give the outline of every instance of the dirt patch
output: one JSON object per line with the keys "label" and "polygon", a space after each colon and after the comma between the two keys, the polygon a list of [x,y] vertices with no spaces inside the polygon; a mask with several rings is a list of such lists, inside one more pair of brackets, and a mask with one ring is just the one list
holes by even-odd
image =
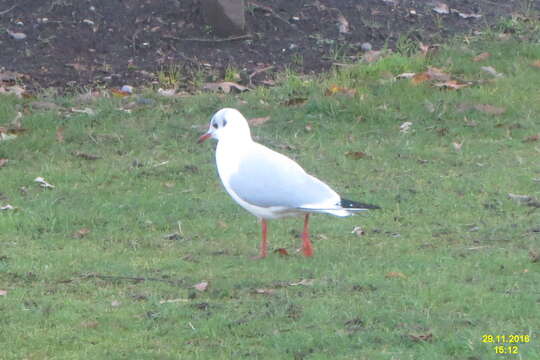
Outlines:
{"label": "dirt patch", "polygon": [[[431,45],[459,32],[468,32],[482,28],[514,13],[528,11],[525,0],[474,1],[464,0],[447,1],[449,14],[439,13],[434,10],[436,2],[409,0],[330,0],[308,1],[270,0],[258,3],[247,1],[247,36],[236,39],[217,39],[212,32],[212,28],[203,23],[198,0],[89,0],[85,1],[65,0],[36,1],[32,0],[5,0],[0,3],[0,68],[24,74],[24,82],[32,88],[55,87],[63,89],[87,87],[170,83],[175,86],[189,89],[196,86],[196,80],[214,80],[222,78],[228,67],[241,75],[244,83],[248,82],[249,76],[258,70],[265,70],[250,79],[256,83],[287,67],[302,72],[318,72],[329,68],[333,63],[356,59],[367,48],[379,49],[386,45],[392,48],[399,48],[418,41]],[[540,11],[539,2],[531,1],[529,5]],[[15,39],[17,33],[26,35],[24,39]],[[167,79],[159,78],[160,74],[169,73]]]}

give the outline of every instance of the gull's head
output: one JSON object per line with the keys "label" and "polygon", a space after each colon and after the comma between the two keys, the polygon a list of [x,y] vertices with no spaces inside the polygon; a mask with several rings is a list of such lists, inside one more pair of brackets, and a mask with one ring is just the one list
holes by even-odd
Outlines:
{"label": "gull's head", "polygon": [[201,143],[209,138],[213,138],[219,141],[225,138],[229,138],[237,140],[251,139],[250,129],[246,119],[244,117],[238,110],[231,108],[223,108],[214,114],[211,119],[208,131],[199,137],[198,143]]}

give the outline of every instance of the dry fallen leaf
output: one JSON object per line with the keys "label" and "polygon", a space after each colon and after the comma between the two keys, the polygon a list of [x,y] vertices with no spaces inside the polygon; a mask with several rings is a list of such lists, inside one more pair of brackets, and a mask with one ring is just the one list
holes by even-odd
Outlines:
{"label": "dry fallen leaf", "polygon": [[73,234],[73,238],[76,238],[80,239],[84,237],[91,232],[91,230],[87,228],[82,228],[78,230]]}
{"label": "dry fallen leaf", "polygon": [[113,300],[111,303],[111,306],[114,307],[119,307],[121,304],[121,302],[117,300]]}
{"label": "dry fallen leaf", "polygon": [[343,34],[348,33],[350,32],[349,23],[345,17],[341,14],[339,14],[337,19],[339,24],[338,26],[339,32]]}
{"label": "dry fallen leaf", "polygon": [[540,140],[540,133],[538,134],[532,135],[527,137],[522,141],[524,142],[536,142]]}
{"label": "dry fallen leaf", "polygon": [[508,196],[510,199],[520,203],[527,203],[533,200],[534,199],[530,196],[526,195],[521,195],[509,193]]}
{"label": "dry fallen leaf", "polygon": [[289,283],[289,286],[300,286],[298,285],[307,286],[312,286],[314,283],[314,279],[303,279],[298,282]]}
{"label": "dry fallen leaf", "polygon": [[39,183],[40,186],[44,188],[48,188],[52,189],[56,187],[53,185],[52,185],[46,181],[45,180],[43,177],[38,177],[34,179],[34,183],[35,182]]}
{"label": "dry fallen leaf", "polygon": [[483,61],[490,57],[492,55],[488,52],[483,52],[473,58],[474,63],[475,62],[478,62]]}
{"label": "dry fallen leaf", "polygon": [[91,329],[98,327],[99,323],[96,321],[84,321],[80,323],[80,326],[84,328],[93,328]]}
{"label": "dry fallen leaf", "polygon": [[64,138],[64,128],[62,127],[58,127],[56,131],[56,139],[59,143],[63,143],[65,139]]}
{"label": "dry fallen leaf", "polygon": [[408,334],[408,336],[412,341],[417,342],[431,341],[433,337],[432,334],[433,333],[427,333],[425,334]]}
{"label": "dry fallen leaf", "polygon": [[501,77],[505,76],[503,74],[498,72],[491,66],[482,66],[481,69],[483,71],[490,74],[491,75],[495,77]]}
{"label": "dry fallen leaf", "polygon": [[434,86],[445,89],[456,90],[458,90],[464,87],[470,86],[472,84],[468,83],[461,83],[455,80],[449,80],[451,81],[441,82],[435,83]]}
{"label": "dry fallen leaf", "polygon": [[362,59],[365,62],[369,63],[373,63],[379,60],[384,54],[386,53],[380,50],[370,50],[363,54]]}
{"label": "dry fallen leaf", "polygon": [[535,250],[531,249],[529,252],[530,259],[532,263],[540,262],[540,251]]}
{"label": "dry fallen leaf", "polygon": [[0,296],[6,296],[8,292],[5,290],[0,290]]}
{"label": "dry fallen leaf", "polygon": [[407,277],[406,275],[400,272],[399,272],[391,271],[393,272],[388,272],[385,276],[385,278],[399,278],[406,279]]}
{"label": "dry fallen leaf", "polygon": [[349,151],[345,153],[346,158],[347,157],[356,160],[363,158],[370,157],[365,152],[359,151]]}
{"label": "dry fallen leaf", "polygon": [[493,106],[494,105],[484,104],[478,104],[474,106],[474,109],[492,115],[500,115],[506,112],[506,108]]}
{"label": "dry fallen leaf", "polygon": [[447,4],[442,2],[437,2],[436,4],[435,2],[435,7],[433,7],[433,11],[434,11],[439,14],[449,14],[450,12],[449,8]]}
{"label": "dry fallen leaf", "polygon": [[130,95],[132,94],[126,91],[123,91],[119,89],[114,88],[110,90],[113,96],[118,97],[125,97]]}
{"label": "dry fallen leaf", "polygon": [[272,295],[274,294],[276,290],[275,289],[263,288],[259,288],[261,289],[256,289],[252,292],[255,294]]}
{"label": "dry fallen leaf", "polygon": [[217,82],[213,83],[207,83],[203,85],[203,90],[211,91],[216,92],[222,92],[226,94],[231,93],[239,93],[244,92],[249,90],[249,88],[233,82]]}
{"label": "dry fallen leaf", "polygon": [[195,285],[194,284],[194,288],[199,291],[202,292],[206,291],[209,285],[209,283],[205,281],[203,281],[199,283]]}
{"label": "dry fallen leaf", "polygon": [[325,95],[328,96],[336,95],[337,94],[341,94],[349,96],[354,96],[357,92],[357,90],[338,86],[336,85],[332,85],[325,91]]}
{"label": "dry fallen leaf", "polygon": [[458,14],[461,18],[468,19],[472,18],[473,19],[477,19],[483,16],[479,14],[467,13],[463,13],[455,9],[451,9],[451,12],[455,13],[459,13]]}
{"label": "dry fallen leaf", "polygon": [[396,80],[403,79],[409,79],[413,78],[416,74],[417,73],[408,72],[399,74],[395,77]]}
{"label": "dry fallen leaf", "polygon": [[291,98],[282,103],[284,104],[282,105],[289,106],[299,106],[304,104],[307,102],[307,98]]}
{"label": "dry fallen leaf", "polygon": [[248,124],[251,126],[258,126],[263,124],[270,120],[272,118],[269,116],[264,117],[252,118],[248,120]]}
{"label": "dry fallen leaf", "polygon": [[9,161],[7,158],[0,158],[0,168],[4,167]]}
{"label": "dry fallen leaf", "polygon": [[456,151],[460,151],[462,147],[464,142],[463,141],[461,142],[452,142],[452,144],[454,148]]}
{"label": "dry fallen leaf", "polygon": [[185,302],[189,302],[189,299],[179,298],[175,299],[173,299],[161,300],[159,302],[160,304],[171,303]]}
{"label": "dry fallen leaf", "polygon": [[73,108],[69,109],[74,113],[80,113],[87,114],[91,116],[93,116],[96,114],[94,110],[90,108],[86,107],[82,109]]}
{"label": "dry fallen leaf", "polygon": [[73,157],[74,156],[79,157],[86,160],[96,160],[101,158],[101,157],[96,155],[84,153],[79,151],[76,151],[72,152]]}
{"label": "dry fallen leaf", "polygon": [[277,253],[282,256],[287,256],[289,255],[288,251],[284,248],[278,248],[274,250],[274,253]]}
{"label": "dry fallen leaf", "polygon": [[535,61],[530,65],[537,68],[540,68],[540,60],[537,60]]}
{"label": "dry fallen leaf", "polygon": [[359,226],[355,226],[352,231],[351,233],[354,234],[359,237],[365,235],[365,231]]}
{"label": "dry fallen leaf", "polygon": [[400,132],[404,133],[408,133],[410,129],[413,124],[413,123],[408,121],[403,123],[400,126]]}
{"label": "dry fallen leaf", "polygon": [[421,72],[423,73],[418,73],[413,75],[411,78],[411,82],[414,84],[418,84],[422,83],[431,79],[429,75],[425,72]]}

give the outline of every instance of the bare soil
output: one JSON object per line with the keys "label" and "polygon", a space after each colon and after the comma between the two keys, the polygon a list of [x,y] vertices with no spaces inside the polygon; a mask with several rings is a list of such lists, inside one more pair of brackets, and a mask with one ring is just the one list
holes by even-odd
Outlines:
{"label": "bare soil", "polygon": [[[222,39],[213,34],[212,27],[203,23],[198,0],[0,0],[0,71],[14,71],[23,75],[22,80],[29,88],[58,88],[62,90],[79,89],[84,87],[158,84],[158,74],[171,73],[180,87],[189,88],[194,86],[194,79],[217,80],[223,77],[227,67],[242,75],[238,82],[260,82],[271,77],[272,73],[288,67],[300,72],[318,72],[329,68],[333,63],[352,60],[360,56],[369,44],[374,50],[386,46],[393,48],[418,41],[428,44],[438,43],[457,33],[469,33],[533,8],[540,11],[540,2],[523,0],[447,0],[449,14],[440,14],[433,10],[437,1],[411,0],[325,0],[311,1],[271,0],[256,2],[247,1],[247,28],[245,37]],[[17,40],[12,33],[23,33],[27,38]]]}

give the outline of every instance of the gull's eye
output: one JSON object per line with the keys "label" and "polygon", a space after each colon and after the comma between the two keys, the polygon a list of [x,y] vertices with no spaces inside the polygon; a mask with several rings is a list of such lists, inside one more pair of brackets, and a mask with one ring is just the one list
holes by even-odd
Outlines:
{"label": "gull's eye", "polygon": [[212,127],[213,126],[216,130],[218,127],[217,123],[213,123]]}

